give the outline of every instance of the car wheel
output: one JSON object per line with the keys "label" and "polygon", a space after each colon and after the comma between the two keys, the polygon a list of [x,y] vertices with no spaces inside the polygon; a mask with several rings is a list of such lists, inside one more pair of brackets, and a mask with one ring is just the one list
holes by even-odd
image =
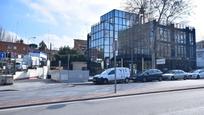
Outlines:
{"label": "car wheel", "polygon": [[175,80],[174,75],[173,77],[172,75],[171,80]]}
{"label": "car wheel", "polygon": [[93,84],[96,85],[99,83],[94,81]]}
{"label": "car wheel", "polygon": [[157,79],[160,81],[164,80],[163,79],[161,76]]}
{"label": "car wheel", "polygon": [[125,83],[129,83],[129,79],[127,78],[125,78]]}
{"label": "car wheel", "polygon": [[104,79],[103,83],[106,84],[108,84],[108,79]]}
{"label": "car wheel", "polygon": [[200,78],[199,74],[196,78],[196,79],[200,79]]}
{"label": "car wheel", "polygon": [[143,77],[142,81],[145,82],[147,81],[147,78],[145,77]]}
{"label": "car wheel", "polygon": [[183,79],[186,80],[187,79],[187,75],[186,77],[185,75]]}

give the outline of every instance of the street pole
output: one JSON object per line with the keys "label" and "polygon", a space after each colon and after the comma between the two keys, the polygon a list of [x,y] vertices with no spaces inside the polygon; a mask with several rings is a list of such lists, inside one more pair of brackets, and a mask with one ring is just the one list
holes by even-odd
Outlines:
{"label": "street pole", "polygon": [[144,57],[142,57],[142,72],[144,69]]}
{"label": "street pole", "polygon": [[67,78],[68,82],[69,80],[69,64],[70,58],[70,54],[68,54],[67,57],[67,62],[68,60],[67,67],[67,76],[68,74]]}
{"label": "street pole", "polygon": [[59,60],[59,79],[61,82],[61,60]]}
{"label": "street pole", "polygon": [[151,54],[152,61],[152,69],[155,69],[156,67],[156,46],[157,32],[157,23],[159,23],[159,20],[158,22],[154,21],[156,22],[153,21],[152,25],[153,23],[153,37],[151,43],[152,41],[151,45],[152,53],[151,51],[152,55]]}
{"label": "street pole", "polygon": [[[116,74],[117,73],[116,70],[116,40],[114,38],[114,48],[115,46],[114,51],[114,68],[115,72],[114,79],[114,93],[117,93],[117,87]],[[114,31],[114,33],[115,33],[115,32]]]}
{"label": "street pole", "polygon": [[121,67],[123,67],[123,58],[121,58]]}
{"label": "street pole", "polygon": [[[133,35],[134,37],[133,32],[134,31],[132,27],[132,33],[131,34],[132,36],[130,36],[131,38],[130,46],[131,50],[130,48],[131,54],[131,79],[133,76],[133,56],[134,50],[133,45]],[[130,32],[131,32],[131,31],[130,30]]]}
{"label": "street pole", "polygon": [[114,45],[113,49],[115,50],[113,50],[114,56],[114,69],[115,73],[114,78],[114,93],[117,93],[117,87],[116,74],[116,55],[117,45],[117,41],[115,37],[115,20],[113,20],[113,23],[111,23],[113,27],[113,41]]}

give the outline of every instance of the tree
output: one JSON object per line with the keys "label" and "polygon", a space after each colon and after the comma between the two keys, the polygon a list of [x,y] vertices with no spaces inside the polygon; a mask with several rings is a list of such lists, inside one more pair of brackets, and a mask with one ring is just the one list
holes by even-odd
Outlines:
{"label": "tree", "polygon": [[156,20],[156,22],[153,29],[153,34],[154,32],[153,38],[155,38],[151,41],[152,63],[152,68],[156,68],[156,48],[157,30],[157,26],[162,23],[160,22],[164,22],[167,24],[173,23],[174,21],[183,17],[191,14],[191,11],[192,7],[190,2],[192,1],[188,0],[127,0],[125,6],[126,4],[125,9],[129,11],[130,12],[138,14],[139,19],[138,22],[142,24],[146,22],[146,20],[149,21]]}
{"label": "tree", "polygon": [[70,47],[68,46],[64,46],[63,48],[62,46],[54,57],[56,59],[52,61],[52,66],[58,66],[59,59],[62,63],[62,66],[67,67],[68,61],[68,56],[70,56],[70,63],[74,61],[86,61],[86,57],[84,55],[80,54],[75,50],[74,49],[70,49]]}
{"label": "tree", "polygon": [[32,49],[37,49],[38,45],[33,43],[34,44],[29,44],[29,47]]}
{"label": "tree", "polygon": [[21,40],[16,40],[16,43],[22,43],[23,44],[24,43],[23,39],[19,39]]}
{"label": "tree", "polygon": [[43,41],[39,43],[39,50],[42,51],[46,51],[47,49],[47,45],[43,42],[45,41]]}
{"label": "tree", "polygon": [[147,19],[148,21],[152,20],[156,20],[158,23],[165,22],[166,22],[166,24],[172,23],[177,19],[179,19],[185,16],[187,16],[191,14],[192,9],[191,0],[127,0],[125,4],[125,9],[133,13],[135,13],[139,15],[141,15],[143,16],[139,18],[143,20]]}

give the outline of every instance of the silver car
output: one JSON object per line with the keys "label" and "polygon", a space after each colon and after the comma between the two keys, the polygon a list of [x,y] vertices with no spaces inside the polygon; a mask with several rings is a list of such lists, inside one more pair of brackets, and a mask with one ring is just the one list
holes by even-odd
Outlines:
{"label": "silver car", "polygon": [[192,71],[194,72],[189,73],[188,77],[190,78],[197,79],[204,78],[204,69],[198,69],[196,70]]}
{"label": "silver car", "polygon": [[163,79],[175,80],[178,79],[186,79],[188,75],[189,74],[182,70],[171,70],[169,71],[161,76],[163,76]]}

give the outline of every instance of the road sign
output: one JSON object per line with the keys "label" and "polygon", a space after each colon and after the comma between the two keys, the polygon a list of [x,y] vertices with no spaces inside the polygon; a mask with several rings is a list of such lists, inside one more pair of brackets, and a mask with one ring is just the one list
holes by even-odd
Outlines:
{"label": "road sign", "polygon": [[156,62],[156,64],[160,65],[165,64],[166,60],[164,59],[157,59]]}

